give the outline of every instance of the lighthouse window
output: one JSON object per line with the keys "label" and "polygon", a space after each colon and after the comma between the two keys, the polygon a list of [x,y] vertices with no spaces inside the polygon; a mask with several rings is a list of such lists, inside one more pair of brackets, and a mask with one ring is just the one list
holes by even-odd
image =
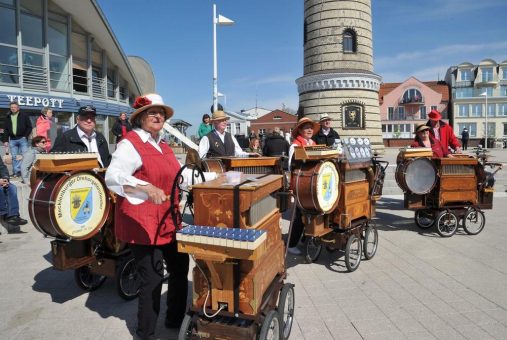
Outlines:
{"label": "lighthouse window", "polygon": [[356,41],[356,37],[355,32],[349,29],[348,29],[344,31],[343,36],[343,51],[347,53],[353,53],[357,52],[356,45],[357,47]]}

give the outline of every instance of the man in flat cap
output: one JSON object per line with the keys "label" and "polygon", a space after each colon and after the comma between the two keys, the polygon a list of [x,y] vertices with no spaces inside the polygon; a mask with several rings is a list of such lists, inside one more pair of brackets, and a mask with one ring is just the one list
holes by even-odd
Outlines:
{"label": "man in flat cap", "polygon": [[319,132],[312,137],[316,144],[321,144],[331,146],[335,143],[335,139],[340,139],[339,135],[331,126],[331,117],[326,113],[321,114],[319,122],[321,126]]}
{"label": "man in flat cap", "polygon": [[96,124],[96,111],[95,107],[88,105],[89,106],[84,106],[79,109],[77,119],[77,125],[72,129],[57,137],[51,152],[97,152],[100,156],[99,161],[102,167],[106,167],[110,164],[111,157],[106,139],[101,133],[95,130]]}

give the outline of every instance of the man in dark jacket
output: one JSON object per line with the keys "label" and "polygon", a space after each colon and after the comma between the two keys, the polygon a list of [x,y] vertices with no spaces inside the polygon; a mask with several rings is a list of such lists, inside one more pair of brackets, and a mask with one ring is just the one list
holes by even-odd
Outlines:
{"label": "man in dark jacket", "polygon": [[28,147],[28,143],[27,141],[32,131],[32,125],[29,116],[19,111],[19,106],[17,102],[10,102],[10,111],[6,117],[4,134],[2,140],[6,149],[6,154],[8,149],[12,156],[13,162],[13,176],[17,177],[21,176],[21,157],[18,160],[18,156],[22,156],[26,151]]}
{"label": "man in dark jacket", "polygon": [[464,128],[463,129],[461,134],[462,148],[463,150],[467,150],[468,147],[469,133],[468,129],[466,127]]}
{"label": "man in dark jacket", "polygon": [[[284,156],[288,157],[289,148],[289,144],[285,138],[280,134],[280,129],[277,127],[275,127],[274,131],[270,134],[266,136],[266,139],[261,153],[265,156],[274,156],[279,157]],[[284,169],[287,169],[287,159],[282,160],[282,165]]]}
{"label": "man in dark jacket", "polygon": [[332,146],[335,142],[335,139],[340,139],[339,135],[331,126],[331,119],[327,113],[325,113],[320,116],[320,122],[321,127],[318,133],[311,138],[318,144],[323,144],[328,146]]}
{"label": "man in dark jacket", "polygon": [[0,218],[6,222],[10,224],[17,225],[22,225],[27,223],[27,220],[23,219],[19,216],[19,204],[17,196],[17,189],[15,185],[9,182],[9,175],[8,170],[0,156]]}
{"label": "man in dark jacket", "polygon": [[61,135],[57,137],[51,152],[94,152],[99,153],[100,157],[99,161],[103,167],[107,167],[110,163],[111,157],[106,139],[100,132],[95,131],[96,121],[96,109],[92,106],[85,106],[78,109],[77,126]]}

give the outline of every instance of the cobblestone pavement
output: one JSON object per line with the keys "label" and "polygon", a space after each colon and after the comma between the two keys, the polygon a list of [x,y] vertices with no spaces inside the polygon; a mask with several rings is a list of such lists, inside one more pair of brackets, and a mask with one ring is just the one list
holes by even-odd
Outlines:
{"label": "cobblestone pavement", "polygon": [[[507,230],[503,214],[507,206],[507,197],[495,197],[495,209],[486,211],[487,222],[484,231],[476,236],[469,236],[460,231],[451,238],[441,238],[436,232],[419,230],[413,222],[413,212],[403,210],[401,196],[383,197],[378,206],[377,218],[380,240],[377,254],[371,261],[363,261],[357,271],[347,274],[342,252],[330,253],[324,250],[317,263],[305,264],[301,257],[290,256],[288,260],[288,282],[295,283],[296,315],[290,339],[507,339]],[[71,271],[62,272],[52,269],[49,239],[44,239],[30,224],[21,227],[22,233],[0,235],[0,339],[130,339],[135,327],[137,300],[126,302],[118,296],[114,279],[107,279],[102,287],[91,293],[83,292],[76,284]],[[163,339],[175,339],[177,334],[166,329],[161,321],[156,333]]]}

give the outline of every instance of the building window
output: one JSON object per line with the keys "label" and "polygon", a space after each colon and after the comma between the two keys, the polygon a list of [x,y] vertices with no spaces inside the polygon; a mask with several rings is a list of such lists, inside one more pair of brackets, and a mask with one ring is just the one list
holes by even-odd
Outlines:
{"label": "building window", "polygon": [[472,105],[472,109],[471,116],[474,117],[481,117],[482,115],[482,104],[474,104]]}
{"label": "building window", "polygon": [[382,124],[382,132],[386,132],[386,125],[384,124]]}
{"label": "building window", "polygon": [[21,0],[21,10],[20,21],[22,41],[23,46],[27,46],[35,48],[42,49],[43,47],[43,37],[42,8],[42,0]]}
{"label": "building window", "polygon": [[3,7],[0,6],[0,42],[3,44],[7,44],[15,46],[17,45],[16,34],[16,28],[15,19],[16,17],[14,9]]}
{"label": "building window", "polygon": [[469,132],[469,137],[472,138],[477,137],[477,124],[475,123],[459,123],[458,126],[458,132],[460,135],[464,128],[467,128]]}
{"label": "building window", "polygon": [[239,123],[235,123],[235,132],[236,134],[240,134],[241,132],[241,124]]}
{"label": "building window", "polygon": [[488,111],[488,117],[494,117],[496,112],[495,113],[496,109],[496,104],[488,104],[487,113]]}
{"label": "building window", "polygon": [[394,107],[388,107],[388,120],[394,120]]}
{"label": "building window", "polygon": [[273,120],[280,120],[283,118],[280,116],[275,116],[274,115]]}
{"label": "building window", "polygon": [[507,116],[507,104],[499,104],[499,108],[498,115],[501,116]]}
{"label": "building window", "polygon": [[0,45],[0,83],[19,84],[18,67],[18,63],[17,50],[18,49]]}
{"label": "building window", "polygon": [[420,91],[416,89],[408,89],[404,94],[402,99],[402,103],[421,103],[422,101],[422,96]]}
{"label": "building window", "polygon": [[507,86],[500,86],[500,96],[507,96]]}
{"label": "building window", "polygon": [[503,123],[503,136],[507,136],[507,123]]}
{"label": "building window", "polygon": [[406,118],[406,114],[404,109],[405,108],[400,106],[399,108],[398,106],[398,115],[397,119],[400,120],[405,120]]}
{"label": "building window", "polygon": [[232,124],[228,123],[226,129],[227,132],[230,133],[231,133],[231,125]]}
{"label": "building window", "polygon": [[437,106],[433,106],[435,105],[431,106],[431,110],[437,110]]}
{"label": "building window", "polygon": [[482,81],[484,82],[488,82],[493,81],[493,68],[489,67],[487,68],[483,68],[481,69],[482,73]]}
{"label": "building window", "polygon": [[[116,92],[117,84],[116,77],[116,73],[113,69],[109,68],[107,70],[107,93],[108,97],[112,99],[116,98]],[[108,59],[108,65],[111,65],[110,61]]]}
{"label": "building window", "polygon": [[478,90],[479,97],[480,96],[481,96],[485,93],[487,93],[488,98],[493,96],[493,87],[485,87],[483,88]]}
{"label": "building window", "polygon": [[459,105],[458,106],[458,117],[468,117],[469,115],[469,105],[467,104],[461,104]]}
{"label": "building window", "polygon": [[427,117],[426,106],[421,106],[420,109],[420,119],[426,119]]}
{"label": "building window", "polygon": [[507,80],[507,67],[503,67],[502,70],[502,79]]}
{"label": "building window", "polygon": [[261,128],[260,130],[259,128],[259,136],[265,135],[266,133],[266,129]]}
{"label": "building window", "polygon": [[471,69],[461,69],[460,72],[460,80],[463,81],[471,81],[472,75],[472,73]]}
{"label": "building window", "polygon": [[467,87],[463,88],[457,88],[456,91],[456,98],[468,98],[473,97],[474,92],[472,87]]}
{"label": "building window", "polygon": [[351,29],[346,29],[343,33],[343,52],[348,53],[353,53],[357,52],[357,47],[356,36],[355,32]]}
{"label": "building window", "polygon": [[[495,138],[496,134],[496,123],[488,122],[487,126],[488,128],[488,134],[487,132],[488,138]],[[484,133],[485,122],[482,123],[482,129]]]}

